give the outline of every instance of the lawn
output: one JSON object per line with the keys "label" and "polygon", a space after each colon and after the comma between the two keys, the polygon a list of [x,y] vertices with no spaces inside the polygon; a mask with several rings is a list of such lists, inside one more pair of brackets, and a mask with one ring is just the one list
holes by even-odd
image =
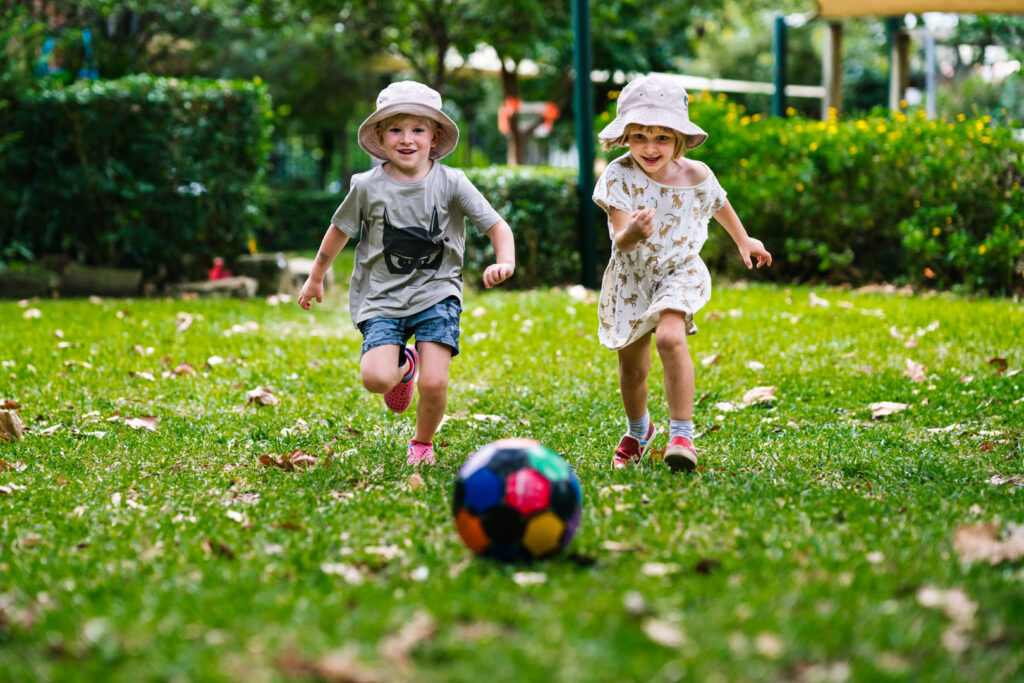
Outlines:
{"label": "lawn", "polygon": [[[309,314],[290,302],[194,300],[52,300],[0,303],[0,400],[17,409],[26,429],[22,439],[0,443],[0,678],[6,680],[261,680],[300,679],[410,681],[940,680],[1006,681],[1024,678],[1024,514],[1024,347],[1024,307],[1012,301],[775,286],[721,286],[697,319],[700,331],[690,342],[697,369],[696,422],[702,467],[688,476],[650,462],[637,471],[611,471],[608,459],[624,428],[613,354],[597,345],[595,295],[566,290],[466,292],[462,355],[454,360],[447,419],[438,436],[439,466],[415,474],[403,461],[412,417],[391,415],[358,381],[359,341],[339,288]],[[473,558],[455,534],[450,508],[453,476],[468,454],[486,442],[508,436],[534,437],[565,457],[582,480],[584,517],[569,553],[551,561],[513,567]],[[651,380],[652,417],[667,424],[658,362]],[[313,464],[290,471],[260,462],[290,456]],[[271,406],[246,397],[259,387],[271,388]]]}

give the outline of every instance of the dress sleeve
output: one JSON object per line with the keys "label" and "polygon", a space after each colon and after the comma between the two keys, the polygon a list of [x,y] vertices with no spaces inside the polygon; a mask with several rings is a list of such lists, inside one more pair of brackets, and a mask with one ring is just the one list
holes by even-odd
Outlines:
{"label": "dress sleeve", "polygon": [[606,212],[612,207],[630,213],[634,210],[631,197],[628,191],[626,174],[620,164],[614,162],[609,164],[596,183],[592,198],[594,202]]}
{"label": "dress sleeve", "polygon": [[361,230],[362,220],[362,208],[364,203],[362,198],[364,193],[362,187],[358,184],[356,176],[353,176],[351,187],[348,193],[332,217],[331,224],[353,239],[358,239]]}
{"label": "dress sleeve", "polygon": [[698,199],[700,203],[701,212],[705,215],[712,216],[722,209],[727,201],[727,193],[721,185],[713,172],[709,169],[709,177],[706,189],[700,188],[704,191],[698,193]]}

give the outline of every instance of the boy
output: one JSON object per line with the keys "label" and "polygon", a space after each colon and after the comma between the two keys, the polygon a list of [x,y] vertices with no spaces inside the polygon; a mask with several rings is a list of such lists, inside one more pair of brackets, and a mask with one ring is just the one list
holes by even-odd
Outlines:
{"label": "boy", "polygon": [[[359,126],[358,142],[367,153],[384,163],[353,177],[349,193],[334,214],[310,275],[298,294],[298,305],[309,311],[312,301],[322,302],[323,279],[331,263],[350,238],[359,237],[349,295],[351,318],[362,334],[361,379],[367,390],[383,395],[387,407],[398,414],[410,408],[414,378],[419,374],[415,435],[407,447],[407,464],[435,464],[433,437],[445,413],[450,360],[458,353],[462,290],[461,270],[465,246],[465,217],[490,239],[497,261],[483,272],[484,287],[491,288],[512,276],[515,264],[514,243],[510,228],[463,173],[436,162],[456,148],[459,132],[454,122],[442,112],[440,94],[419,82],[404,81],[391,84],[378,95],[376,111]],[[405,345],[413,335],[416,339],[415,347]]]}

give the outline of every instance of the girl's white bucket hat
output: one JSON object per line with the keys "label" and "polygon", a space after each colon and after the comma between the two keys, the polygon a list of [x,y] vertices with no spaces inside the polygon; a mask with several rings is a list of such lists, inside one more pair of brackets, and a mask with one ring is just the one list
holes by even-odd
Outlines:
{"label": "girl's white bucket hat", "polygon": [[402,114],[425,117],[438,122],[440,132],[438,141],[429,154],[430,159],[440,159],[453,151],[457,144],[459,136],[458,126],[441,110],[442,104],[441,95],[433,89],[421,83],[413,81],[399,81],[389,85],[379,93],[376,102],[376,110],[359,127],[357,139],[361,148],[375,158],[387,160],[387,155],[375,132],[375,128],[379,122],[393,115]]}
{"label": "girl's white bucket hat", "polygon": [[623,88],[618,98],[615,119],[598,134],[601,141],[614,142],[621,140],[628,125],[658,126],[678,131],[686,136],[688,149],[692,149],[702,144],[709,137],[704,130],[690,121],[688,111],[689,100],[685,89],[673,76],[661,74],[637,77]]}

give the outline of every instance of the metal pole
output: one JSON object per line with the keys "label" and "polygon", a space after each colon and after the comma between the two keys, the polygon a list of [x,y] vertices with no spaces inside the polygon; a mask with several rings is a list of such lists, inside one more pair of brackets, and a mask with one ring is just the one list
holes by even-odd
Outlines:
{"label": "metal pole", "polygon": [[580,235],[581,265],[581,284],[589,288],[596,287],[596,256],[595,207],[591,197],[594,185],[594,134],[593,127],[594,113],[591,77],[592,66],[589,0],[573,0],[572,6],[573,14],[575,81],[574,91],[575,113],[575,130],[579,164],[577,193],[579,202],[578,223]]}
{"label": "metal pole", "polygon": [[784,15],[775,16],[774,29],[773,52],[774,58],[773,71],[774,91],[772,101],[772,115],[778,117],[784,117],[786,113],[786,97],[785,93],[786,81],[786,24]]}
{"label": "metal pole", "polygon": [[926,61],[925,73],[926,93],[926,112],[928,119],[934,119],[936,115],[936,56],[935,51],[936,45],[934,32],[926,28],[924,32],[925,62]]}

